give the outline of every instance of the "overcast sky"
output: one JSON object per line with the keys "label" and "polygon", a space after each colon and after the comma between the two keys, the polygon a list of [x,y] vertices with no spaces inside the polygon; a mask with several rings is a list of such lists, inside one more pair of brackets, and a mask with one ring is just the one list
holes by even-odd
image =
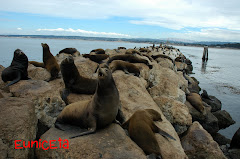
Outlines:
{"label": "overcast sky", "polygon": [[0,34],[10,34],[63,35],[90,36],[136,38],[153,38],[162,39],[171,38],[199,41],[223,41],[240,42],[240,0],[149,0],[63,0],[26,0],[22,1],[16,0],[9,0],[5,1],[1,0],[0,11]]}

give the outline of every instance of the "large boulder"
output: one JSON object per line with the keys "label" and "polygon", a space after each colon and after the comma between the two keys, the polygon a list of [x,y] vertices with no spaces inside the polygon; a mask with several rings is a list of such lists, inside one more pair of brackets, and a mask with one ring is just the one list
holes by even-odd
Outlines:
{"label": "large boulder", "polygon": [[[48,143],[44,144],[44,147],[49,147],[49,141],[52,140],[59,140],[60,137],[62,140],[67,139],[69,143],[69,149],[59,148],[57,141],[56,143],[57,149],[52,149],[44,150],[40,148],[36,149],[36,155],[39,159],[52,158],[99,158],[110,159],[115,158],[113,159],[131,158],[129,159],[139,158],[143,159],[146,158],[144,152],[126,135],[124,131],[120,126],[115,124],[111,124],[111,125],[101,130],[99,130],[94,134],[84,136],[72,139],[68,139],[71,136],[77,135],[80,132],[76,131],[62,131],[55,128],[52,128],[44,134],[41,138],[42,141],[46,140]],[[67,142],[62,141],[62,145]]]}
{"label": "large boulder", "polygon": [[216,141],[219,145],[223,145],[230,144],[231,140],[227,138],[219,133],[217,133],[213,135],[212,136],[215,142]]}
{"label": "large boulder", "polygon": [[171,69],[171,70],[175,70],[176,72],[176,70],[174,66],[174,65],[170,59],[164,58],[158,57],[160,58],[155,59],[158,63],[160,66]]}
{"label": "large boulder", "polygon": [[175,60],[175,66],[177,70],[178,71],[182,71],[186,69],[187,68],[187,64],[182,62],[176,62]]}
{"label": "large boulder", "polygon": [[185,92],[180,89],[180,87],[182,88],[179,81],[179,77],[177,73],[170,69],[162,67],[159,65],[154,63],[153,67],[154,68],[150,70],[149,80],[150,84],[149,92],[152,97],[156,97],[164,95],[170,97],[183,103],[184,103],[186,99]]}
{"label": "large boulder", "polygon": [[22,140],[18,142],[17,143],[17,148],[22,147],[23,147],[23,141],[27,142],[28,141],[35,140],[36,136],[37,128],[37,119],[35,114],[35,110],[33,102],[29,99],[20,98],[12,97],[8,97],[4,98],[1,98],[0,101],[0,153],[0,158],[33,158],[34,156],[34,149],[32,148],[27,148],[15,149],[15,141],[18,140]]}
{"label": "large boulder", "polygon": [[163,113],[164,115],[168,120],[174,126],[176,131],[179,135],[186,131],[188,127],[192,124],[192,117],[187,106],[184,104],[171,98],[163,96],[159,96],[161,97],[155,97],[153,98],[156,103],[159,107]]}
{"label": "large boulder", "polygon": [[187,134],[183,137],[181,138],[181,142],[185,152],[189,158],[190,159],[217,159],[215,158],[222,159],[226,159],[218,144],[214,141],[211,135],[205,130],[203,128],[198,122],[194,122],[187,132]]}
{"label": "large boulder", "polygon": [[28,70],[28,77],[32,79],[33,80],[47,80],[51,78],[51,74],[44,68],[40,67],[35,67],[34,65],[30,64],[29,63]]}
{"label": "large boulder", "polygon": [[38,119],[44,124],[49,127],[51,127],[55,121],[56,118],[59,113],[65,106],[65,102],[61,99],[60,95],[60,91],[63,87],[63,83],[62,79],[58,79],[50,82],[49,83],[41,80],[23,80],[11,86],[10,87],[10,92],[16,97],[27,98],[32,100],[34,104],[35,108],[35,112],[37,116]]}
{"label": "large boulder", "polygon": [[126,120],[130,118],[135,111],[145,109],[153,109],[157,111],[161,114],[163,121],[161,122],[156,122],[156,125],[163,130],[171,135],[175,138],[176,138],[176,141],[169,139],[164,138],[164,137],[159,134],[156,134],[157,141],[158,141],[162,157],[165,158],[184,158],[186,157],[185,153],[184,153],[177,134],[174,129],[170,122],[165,118],[162,112],[153,100],[152,98],[145,88],[140,78],[130,75],[128,75],[120,71],[116,72],[114,72],[113,75],[115,82],[119,91],[120,97],[120,101],[122,106],[123,116],[124,114]]}
{"label": "large boulder", "polygon": [[209,98],[211,99],[202,98],[202,100],[212,107],[212,111],[211,109],[212,112],[217,112],[215,111],[221,110],[222,106],[222,105],[221,101],[214,96],[209,95]]}
{"label": "large boulder", "polygon": [[218,119],[218,123],[219,129],[224,129],[230,126],[231,125],[235,124],[235,122],[227,111],[223,110],[218,110],[220,111],[213,112],[213,115]]}
{"label": "large boulder", "polygon": [[204,114],[195,109],[187,100],[185,103],[185,104],[188,108],[190,113],[192,116],[192,121],[197,121],[202,125],[204,129],[208,131],[210,134],[214,134],[218,132],[219,130],[218,121],[216,117],[212,114],[209,108],[205,107],[206,112]]}

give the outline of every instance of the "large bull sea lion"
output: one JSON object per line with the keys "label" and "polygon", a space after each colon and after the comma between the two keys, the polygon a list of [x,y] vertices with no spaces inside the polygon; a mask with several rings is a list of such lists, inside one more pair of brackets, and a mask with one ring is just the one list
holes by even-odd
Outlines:
{"label": "large bull sea lion", "polygon": [[27,67],[28,69],[28,59],[26,55],[19,49],[16,49],[14,52],[14,56],[10,66],[6,68],[2,71],[2,76],[1,74],[2,79],[4,82],[11,81],[10,83],[5,86],[7,87],[15,83],[16,83],[21,80],[25,80],[29,79],[28,76]]}
{"label": "large bull sea lion", "polygon": [[107,65],[100,67],[98,71],[98,82],[95,94],[91,100],[81,101],[73,103],[65,107],[62,112],[58,116],[54,126],[62,130],[65,124],[79,126],[80,128],[87,129],[87,131],[83,132],[76,136],[70,137],[73,138],[89,134],[95,133],[97,129],[103,128],[115,121],[116,117],[118,113],[120,104],[119,97],[119,93],[114,81],[111,71]]}

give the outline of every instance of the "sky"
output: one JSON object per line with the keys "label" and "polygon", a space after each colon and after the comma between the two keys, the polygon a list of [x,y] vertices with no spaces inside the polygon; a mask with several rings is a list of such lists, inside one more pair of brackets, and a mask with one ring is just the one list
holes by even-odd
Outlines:
{"label": "sky", "polygon": [[0,0],[0,35],[56,35],[79,36],[102,37],[127,38],[142,38],[165,39],[171,39],[189,41],[213,41],[236,42],[240,42],[240,0],[40,0],[26,0],[22,1],[16,0]]}

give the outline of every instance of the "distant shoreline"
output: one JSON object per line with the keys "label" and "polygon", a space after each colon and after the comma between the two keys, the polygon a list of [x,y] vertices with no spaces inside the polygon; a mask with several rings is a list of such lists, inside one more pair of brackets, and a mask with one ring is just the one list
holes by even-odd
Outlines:
{"label": "distant shoreline", "polygon": [[212,42],[213,43],[212,45],[211,42],[188,43],[186,42],[172,41],[156,39],[138,38],[134,39],[118,38],[98,37],[94,37],[74,36],[65,36],[45,35],[0,35],[0,37],[17,38],[24,38],[43,39],[50,39],[69,40],[74,40],[93,41],[97,41],[116,42],[125,42],[134,43],[159,44],[172,45],[179,46],[198,47],[203,47],[209,43],[211,44],[209,45],[208,46],[209,48],[228,49],[240,50],[240,43],[220,42],[219,41],[219,45],[217,42]]}

